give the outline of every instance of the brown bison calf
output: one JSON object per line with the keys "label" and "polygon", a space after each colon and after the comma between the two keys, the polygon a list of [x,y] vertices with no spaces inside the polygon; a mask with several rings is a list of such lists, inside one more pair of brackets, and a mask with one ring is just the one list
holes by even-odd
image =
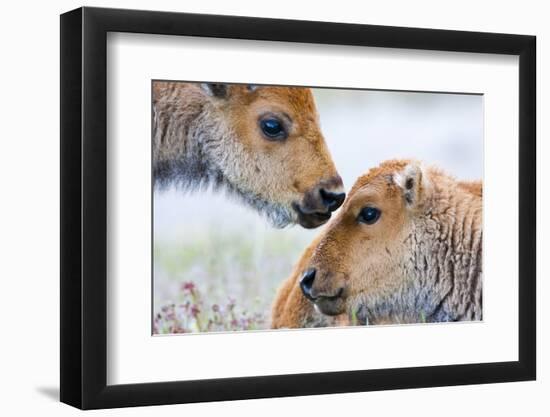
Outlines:
{"label": "brown bison calf", "polygon": [[155,81],[153,87],[153,173],[156,187],[174,183],[187,188],[214,186],[223,188],[261,213],[265,214],[274,226],[279,227],[297,223],[306,228],[313,228],[325,223],[344,200],[343,184],[335,168],[319,127],[318,115],[311,90],[306,88],[264,87],[225,84],[169,82]]}
{"label": "brown bison calf", "polygon": [[385,162],[358,179],[340,211],[306,250],[291,275],[279,289],[272,311],[272,328],[289,328],[329,326],[347,324],[380,324],[477,320],[482,320],[482,188],[480,182],[460,182],[435,168],[424,169],[416,162],[398,160]]}

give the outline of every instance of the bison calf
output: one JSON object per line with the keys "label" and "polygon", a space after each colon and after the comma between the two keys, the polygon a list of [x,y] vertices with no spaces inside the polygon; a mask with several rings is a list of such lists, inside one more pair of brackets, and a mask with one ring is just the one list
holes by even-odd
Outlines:
{"label": "bison calf", "polygon": [[480,182],[460,182],[435,168],[424,169],[417,162],[395,160],[385,162],[358,179],[340,211],[306,250],[292,274],[279,289],[272,311],[272,328],[290,328],[328,326],[343,324],[381,324],[477,320],[482,320],[482,187]]}
{"label": "bison calf", "polygon": [[261,213],[265,214],[274,226],[279,227],[297,223],[306,228],[313,228],[325,223],[344,200],[343,184],[336,170],[320,129],[317,112],[311,90],[306,88],[275,87],[226,84],[167,82],[154,81],[153,86],[153,167],[155,187],[175,183],[186,188],[212,186],[224,189]]}

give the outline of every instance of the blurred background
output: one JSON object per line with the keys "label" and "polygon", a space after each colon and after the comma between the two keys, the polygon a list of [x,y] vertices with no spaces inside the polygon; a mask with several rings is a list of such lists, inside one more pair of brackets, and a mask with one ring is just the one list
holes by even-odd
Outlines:
{"label": "blurred background", "polygon": [[[255,212],[223,194],[205,191],[184,194],[174,189],[154,192],[154,233],[153,326],[155,334],[213,331],[256,330],[269,328],[269,310],[277,288],[288,275],[303,250],[320,229],[306,230],[298,226],[279,230],[271,228],[266,221]],[[313,89],[321,121],[321,127],[336,166],[348,191],[359,176],[386,159],[399,158],[413,158],[437,165],[460,179],[481,179],[483,174],[483,96],[475,95],[358,90]]]}

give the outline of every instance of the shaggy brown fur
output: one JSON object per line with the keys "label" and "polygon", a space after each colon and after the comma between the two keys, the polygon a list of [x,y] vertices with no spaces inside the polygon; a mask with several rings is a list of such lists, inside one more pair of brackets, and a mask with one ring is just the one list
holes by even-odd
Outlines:
{"label": "shaggy brown fur", "polygon": [[[292,328],[349,324],[378,324],[478,320],[482,320],[482,187],[480,182],[460,182],[435,168],[424,169],[416,162],[396,160],[385,162],[357,180],[343,207],[306,250],[290,276],[280,288],[273,304],[272,328]],[[311,292],[314,297],[314,304],[302,294],[299,283],[304,271],[313,267],[316,273]],[[358,220],[361,210],[366,206],[378,208],[381,214],[377,222],[369,225]]]}
{"label": "shaggy brown fur", "polygon": [[[223,84],[207,84],[155,81],[153,85],[153,166],[155,187],[175,183],[186,188],[214,186],[221,187],[268,217],[275,226],[282,227],[288,224],[299,223],[306,227],[316,227],[326,222],[335,206],[328,209],[320,193],[321,189],[335,193],[343,193],[342,182],[335,168],[319,127],[318,117],[311,91],[306,88],[264,87]],[[280,141],[267,138],[260,128],[260,121],[266,118],[275,118],[283,124],[288,136]]]}

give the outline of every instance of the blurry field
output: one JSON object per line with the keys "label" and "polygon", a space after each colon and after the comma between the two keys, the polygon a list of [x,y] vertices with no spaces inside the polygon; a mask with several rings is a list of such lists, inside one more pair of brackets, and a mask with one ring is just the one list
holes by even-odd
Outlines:
{"label": "blurry field", "polygon": [[[287,277],[301,253],[319,230],[309,231],[296,226],[280,230],[273,229],[256,213],[220,193],[204,191],[187,194],[174,189],[168,189],[154,194],[154,333],[170,333],[208,331],[254,330],[269,328],[269,309],[278,286]],[[372,167],[389,158],[415,158],[441,167],[461,179],[481,179],[483,170],[483,101],[482,96],[368,91],[314,90],[321,121],[321,127],[334,160],[348,190],[357,177]]]}
{"label": "blurry field", "polygon": [[[302,233],[296,228],[278,230],[270,228],[262,219],[258,219],[260,224],[251,224],[247,227],[236,228],[221,224],[206,224],[202,230],[195,230],[191,233],[182,233],[179,239],[155,242],[154,257],[155,307],[158,333],[171,333],[203,330],[254,330],[268,328],[270,303],[280,282],[286,277],[309,240],[308,233]],[[225,326],[214,323],[208,328],[208,321],[217,317]],[[189,324],[178,329],[176,323],[189,322]],[[191,285],[195,293],[194,297],[189,295]],[[227,310],[230,305],[233,312]],[[252,216],[256,213],[245,213]]]}

